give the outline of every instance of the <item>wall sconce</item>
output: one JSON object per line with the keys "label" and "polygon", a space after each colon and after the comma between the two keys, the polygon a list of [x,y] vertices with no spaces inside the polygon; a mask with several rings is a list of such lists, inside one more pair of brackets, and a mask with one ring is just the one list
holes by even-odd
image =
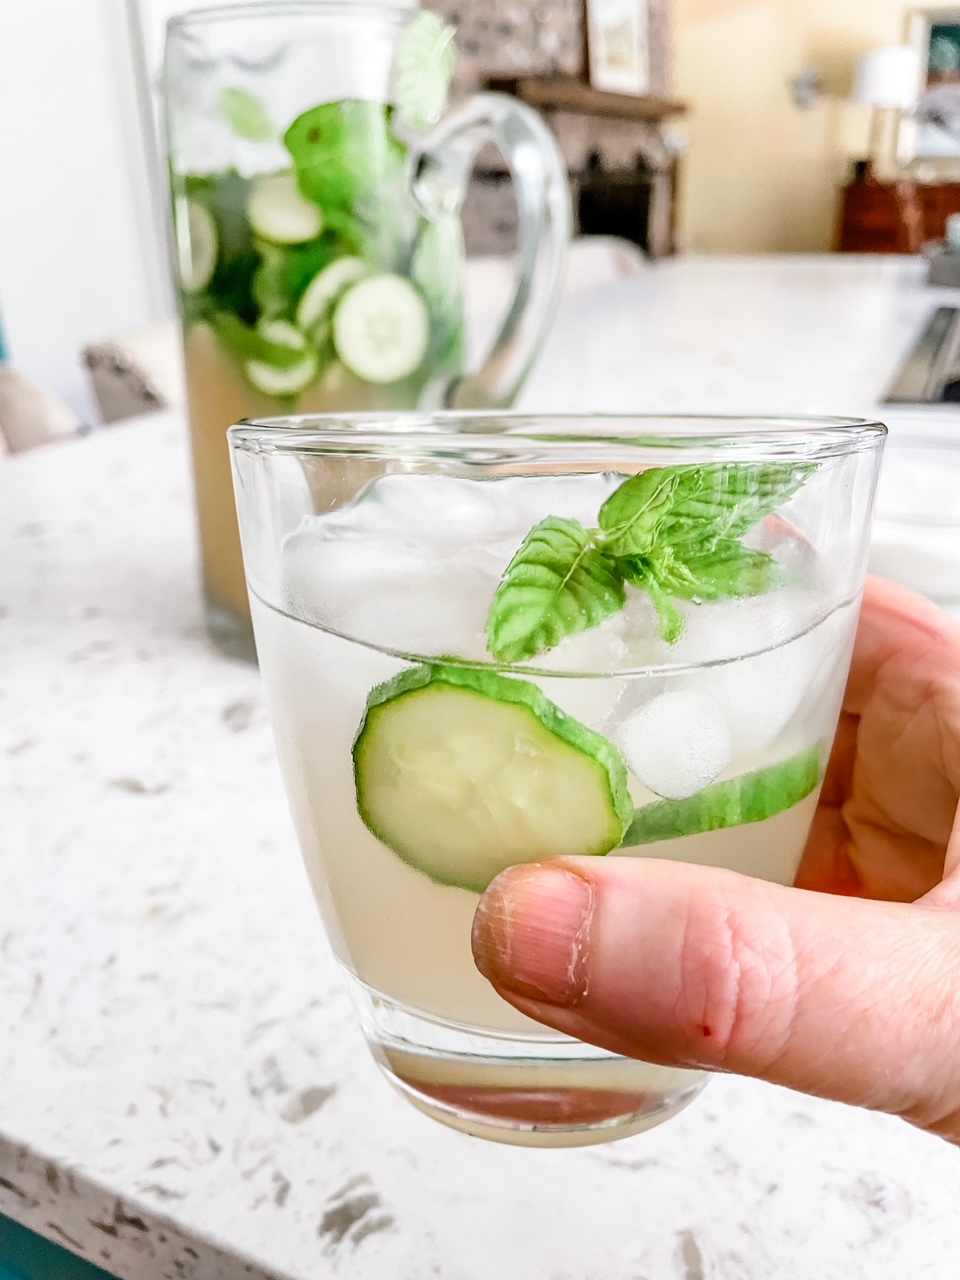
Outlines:
{"label": "wall sconce", "polygon": [[807,67],[800,71],[790,82],[791,95],[793,102],[797,109],[805,111],[811,109],[824,95],[824,87],[822,78],[818,70],[813,67]]}

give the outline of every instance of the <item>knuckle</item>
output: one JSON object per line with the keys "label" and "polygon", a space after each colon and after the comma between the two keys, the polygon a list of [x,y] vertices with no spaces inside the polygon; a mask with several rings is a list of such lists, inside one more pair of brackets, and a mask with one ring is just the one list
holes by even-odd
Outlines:
{"label": "knuckle", "polygon": [[774,1064],[789,1043],[798,1001],[798,960],[790,929],[760,887],[735,896],[728,891],[690,898],[684,924],[677,1015],[690,1048],[690,1063],[717,1070],[762,1072]]}

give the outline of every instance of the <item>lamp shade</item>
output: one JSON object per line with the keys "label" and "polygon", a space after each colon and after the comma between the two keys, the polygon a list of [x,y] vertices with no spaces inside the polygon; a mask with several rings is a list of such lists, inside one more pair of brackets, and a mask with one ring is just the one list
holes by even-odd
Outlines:
{"label": "lamp shade", "polygon": [[916,106],[921,88],[922,63],[919,49],[909,45],[879,48],[863,55],[858,62],[853,98],[856,103],[874,108],[889,108],[909,110]]}

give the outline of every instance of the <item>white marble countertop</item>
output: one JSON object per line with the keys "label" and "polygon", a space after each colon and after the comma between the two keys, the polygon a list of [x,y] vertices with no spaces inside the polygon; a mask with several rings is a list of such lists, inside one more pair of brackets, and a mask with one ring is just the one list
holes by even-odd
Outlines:
{"label": "white marble countertop", "polygon": [[[184,427],[174,418],[154,418],[0,463],[0,1211],[129,1280],[163,1277],[400,1280],[843,1280],[955,1275],[960,1152],[895,1121],[734,1078],[718,1078],[687,1112],[661,1129],[615,1145],[568,1152],[514,1150],[478,1142],[431,1123],[394,1095],[367,1057],[322,933],[287,819],[256,672],[208,649],[200,622]],[[802,259],[675,262],[567,305],[542,365],[524,397],[525,407],[869,411],[933,301],[912,262]]]}

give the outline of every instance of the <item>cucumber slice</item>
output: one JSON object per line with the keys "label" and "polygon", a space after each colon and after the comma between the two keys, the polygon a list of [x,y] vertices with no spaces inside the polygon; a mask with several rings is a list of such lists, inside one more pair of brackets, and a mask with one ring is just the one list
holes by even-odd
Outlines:
{"label": "cucumber slice", "polygon": [[340,294],[366,274],[367,268],[361,259],[351,256],[340,258],[322,269],[307,286],[297,307],[296,320],[301,329],[310,330],[324,318],[328,310]]}
{"label": "cucumber slice", "polygon": [[319,366],[317,353],[313,351],[306,351],[302,360],[284,369],[261,361],[253,360],[246,362],[244,368],[247,378],[256,389],[268,395],[280,397],[300,394],[316,377]]}
{"label": "cucumber slice", "polygon": [[181,287],[188,294],[200,293],[210,282],[216,269],[219,252],[219,238],[213,217],[205,205],[198,201],[189,198],[185,200],[186,216],[186,234],[178,236],[178,259]]}
{"label": "cucumber slice", "polygon": [[323,229],[323,217],[319,208],[300,193],[295,175],[287,173],[260,177],[254,185],[247,202],[247,217],[255,233],[265,240],[277,244],[298,244],[315,239]]}
{"label": "cucumber slice", "polygon": [[413,373],[423,361],[429,344],[429,315],[423,299],[407,280],[392,274],[368,276],[348,290],[339,303],[333,317],[333,340],[340,359],[357,376],[367,382],[385,385],[399,381]]}
{"label": "cucumber slice", "polygon": [[561,711],[534,684],[483,670],[426,665],[406,671],[372,691],[353,751],[358,810],[366,826],[402,859],[436,882],[481,893],[496,875],[509,866],[564,855],[603,855],[620,843],[633,813],[624,763],[610,742]]}
{"label": "cucumber slice", "polygon": [[269,342],[297,351],[305,350],[307,346],[306,336],[294,325],[282,320],[260,321],[257,327],[259,334]]}
{"label": "cucumber slice", "polygon": [[819,784],[821,776],[821,752],[817,745],[778,764],[709,786],[696,795],[682,800],[666,800],[643,806],[637,810],[623,841],[623,847],[633,847],[705,832],[761,822],[795,805],[808,796]]}

